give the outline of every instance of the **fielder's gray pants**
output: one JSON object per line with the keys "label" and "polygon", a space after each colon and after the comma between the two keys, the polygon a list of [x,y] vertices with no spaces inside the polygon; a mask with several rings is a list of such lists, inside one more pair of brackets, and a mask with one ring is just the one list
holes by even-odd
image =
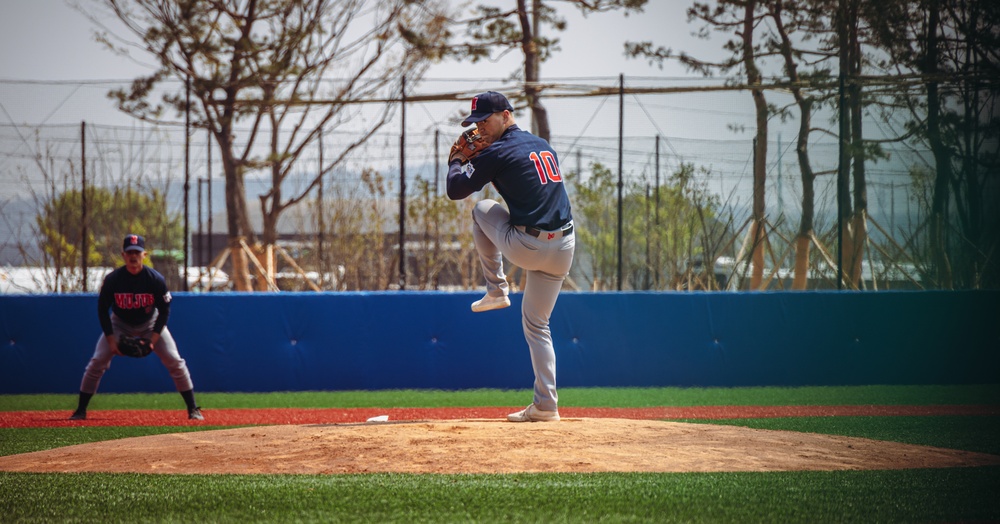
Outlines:
{"label": "fielder's gray pants", "polygon": [[[193,390],[193,384],[185,360],[180,356],[177,346],[166,326],[160,333],[160,339],[154,346],[153,350],[167,369],[179,392]],[[114,356],[103,332],[97,342],[94,353],[86,368],[81,382],[80,391],[91,395],[96,393],[101,379],[110,366],[111,361]],[[152,329],[157,315],[155,314],[146,324],[135,326],[129,325],[113,315],[111,319],[115,335],[119,336],[123,334],[132,336],[149,337],[152,333]]]}
{"label": "fielder's gray pants", "polygon": [[546,241],[544,233],[537,238],[512,225],[508,211],[496,201],[486,199],[477,203],[473,211],[473,232],[475,244],[483,267],[488,295],[497,296],[509,293],[503,266],[503,256],[527,273],[522,302],[522,323],[524,335],[528,345],[535,377],[534,386],[534,403],[538,409],[549,411],[557,410],[558,398],[556,388],[556,359],[549,324],[549,320],[563,283],[571,268],[575,249],[575,234]]}

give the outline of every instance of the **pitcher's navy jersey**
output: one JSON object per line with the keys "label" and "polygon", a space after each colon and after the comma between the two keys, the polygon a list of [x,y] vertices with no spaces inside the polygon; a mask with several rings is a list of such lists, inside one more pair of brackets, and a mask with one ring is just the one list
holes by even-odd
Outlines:
{"label": "pitcher's navy jersey", "polygon": [[448,197],[454,200],[460,200],[481,189],[488,183],[492,183],[507,204],[511,218],[511,224],[535,227],[542,230],[557,230],[572,220],[570,204],[559,167],[557,155],[546,141],[512,124],[499,139],[463,166],[456,159],[449,167],[447,186]]}
{"label": "pitcher's navy jersey", "polygon": [[130,325],[140,325],[148,321],[155,312],[159,312],[152,331],[160,333],[167,322],[171,298],[164,277],[154,269],[144,266],[137,275],[132,274],[123,266],[108,274],[103,281],[98,300],[98,316],[103,332],[107,335],[114,335],[110,314],[113,310],[114,315]]}

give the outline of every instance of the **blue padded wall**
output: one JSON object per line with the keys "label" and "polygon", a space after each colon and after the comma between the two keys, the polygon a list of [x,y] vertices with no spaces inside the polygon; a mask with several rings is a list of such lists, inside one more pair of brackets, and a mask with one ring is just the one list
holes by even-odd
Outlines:
{"label": "blue padded wall", "polygon": [[[552,319],[560,387],[620,386],[784,386],[878,384],[959,384],[1000,383],[1000,291],[964,292],[562,293]],[[482,295],[475,293],[406,292],[344,293],[175,294],[169,327],[200,391],[285,391],[310,390],[530,388],[533,377],[520,323],[520,294],[513,294],[511,309],[472,314],[468,305]],[[0,393],[74,393],[99,334],[95,294],[0,297]],[[100,392],[171,392],[174,385],[155,356],[140,360],[116,358],[101,384]]]}

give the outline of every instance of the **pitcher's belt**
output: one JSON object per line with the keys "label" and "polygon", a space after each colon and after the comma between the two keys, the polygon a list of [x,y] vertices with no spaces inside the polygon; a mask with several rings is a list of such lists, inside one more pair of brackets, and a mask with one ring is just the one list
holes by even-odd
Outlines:
{"label": "pitcher's belt", "polygon": [[547,231],[541,230],[532,226],[516,226],[524,232],[537,238],[548,239],[559,238],[567,236],[573,233],[574,226],[571,222],[559,230],[553,231]]}

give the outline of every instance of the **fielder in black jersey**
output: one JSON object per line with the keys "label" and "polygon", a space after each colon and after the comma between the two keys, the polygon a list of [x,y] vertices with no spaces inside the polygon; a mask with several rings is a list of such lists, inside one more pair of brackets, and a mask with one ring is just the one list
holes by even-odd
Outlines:
{"label": "fielder in black jersey", "polygon": [[564,281],[571,268],[575,249],[571,208],[555,152],[545,140],[519,128],[514,121],[512,105],[501,93],[490,91],[473,97],[470,114],[462,123],[463,127],[475,123],[479,134],[488,145],[466,162],[458,158],[449,161],[447,193],[452,200],[464,199],[491,183],[503,198],[506,207],[491,199],[479,200],[473,210],[473,236],[486,281],[486,296],[470,305],[473,312],[482,312],[510,306],[509,289],[503,266],[504,256],[526,272],[521,311],[523,332],[528,345],[535,378],[533,403],[523,410],[508,415],[508,421],[516,422],[559,421],[556,384],[556,358],[549,325],[549,320]]}
{"label": "fielder in black jersey", "polygon": [[99,338],[93,355],[86,368],[81,382],[78,407],[71,416],[70,420],[85,420],[87,407],[113,357],[121,354],[118,349],[118,337],[122,335],[148,338],[152,344],[153,351],[168,370],[185,402],[189,419],[204,420],[201,410],[195,402],[192,380],[184,359],[180,355],[176,345],[166,325],[169,317],[171,296],[163,276],[153,269],[142,264],[146,256],[144,238],[138,235],[129,235],[124,238],[122,255],[125,260],[125,265],[109,273],[103,281],[98,299],[98,318],[103,333]]}

